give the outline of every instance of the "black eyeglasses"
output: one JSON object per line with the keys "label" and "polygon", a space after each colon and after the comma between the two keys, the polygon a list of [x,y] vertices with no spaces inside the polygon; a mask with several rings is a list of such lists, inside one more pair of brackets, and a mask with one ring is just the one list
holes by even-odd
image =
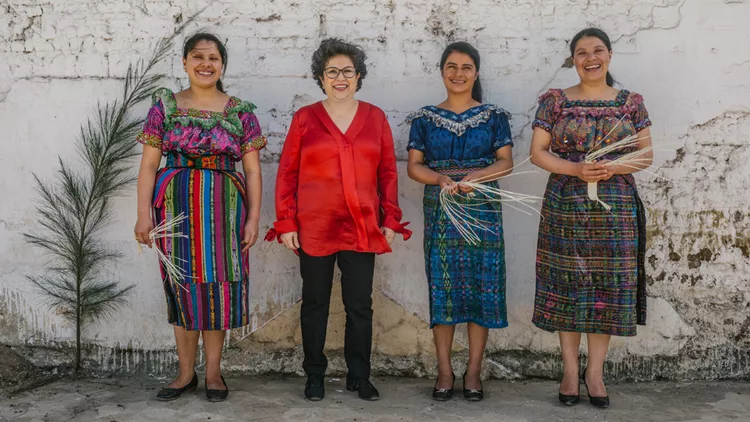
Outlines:
{"label": "black eyeglasses", "polygon": [[336,79],[341,72],[346,79],[351,79],[355,77],[357,73],[354,67],[348,66],[346,68],[340,69],[333,67],[329,67],[324,70],[324,73],[328,79]]}

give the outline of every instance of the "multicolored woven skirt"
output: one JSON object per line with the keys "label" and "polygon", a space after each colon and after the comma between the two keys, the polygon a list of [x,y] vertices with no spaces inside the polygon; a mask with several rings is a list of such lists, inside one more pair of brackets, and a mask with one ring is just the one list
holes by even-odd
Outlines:
{"label": "multicolored woven skirt", "polygon": [[192,158],[181,156],[168,156],[167,167],[161,169],[157,174],[154,198],[154,225],[183,214],[188,218],[175,228],[173,232],[185,234],[187,238],[171,237],[158,240],[156,246],[180,268],[186,277],[175,282],[170,281],[163,267],[161,272],[166,298],[169,322],[189,330],[227,330],[248,325],[248,253],[241,253],[241,242],[246,215],[244,176],[235,171],[235,164],[231,157],[219,156]]}
{"label": "multicolored woven skirt", "polygon": [[[450,325],[471,322],[489,328],[502,328],[508,326],[505,295],[505,281],[506,277],[503,230],[501,207],[490,204],[472,207],[471,212],[475,218],[486,221],[491,231],[477,230],[482,241],[474,246],[465,240],[443,210],[439,198],[441,187],[428,185],[425,189],[423,202],[424,220],[424,247],[426,271],[430,294],[430,327],[440,324]],[[457,181],[461,180],[466,174],[486,167],[495,161],[488,159],[458,161],[436,161],[428,163],[428,167]],[[469,200],[469,204],[476,205],[478,200]]]}
{"label": "multicolored woven skirt", "polygon": [[587,197],[587,183],[575,177],[552,174],[549,179],[545,194],[539,231],[536,264],[536,292],[533,322],[537,327],[551,332],[558,331],[632,336],[636,335],[636,324],[645,325],[646,315],[645,266],[645,212],[638,196],[634,178],[630,175],[617,175],[610,179],[598,182],[598,197],[613,208],[609,211]]}

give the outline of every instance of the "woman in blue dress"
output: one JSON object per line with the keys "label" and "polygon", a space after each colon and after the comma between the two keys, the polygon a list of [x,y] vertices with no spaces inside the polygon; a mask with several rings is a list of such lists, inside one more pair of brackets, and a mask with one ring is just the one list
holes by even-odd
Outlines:
{"label": "woman in blue dress", "polygon": [[[508,326],[505,302],[505,268],[502,214],[499,206],[481,201],[477,192],[471,197],[472,188],[461,183],[476,180],[488,175],[509,173],[513,165],[511,149],[512,144],[507,112],[496,106],[483,103],[479,78],[480,58],[477,50],[468,43],[458,42],[448,46],[440,59],[441,74],[447,91],[447,100],[436,106],[426,106],[409,116],[407,122],[411,123],[409,142],[408,174],[412,179],[425,184],[423,205],[424,215],[424,254],[430,293],[430,315],[438,361],[438,376],[432,397],[440,402],[452,398],[455,377],[451,365],[451,354],[455,325],[466,322],[469,339],[469,360],[463,380],[463,394],[467,400],[478,401],[484,397],[480,378],[482,358],[485,349],[489,328],[502,328]],[[439,196],[442,189],[448,189],[458,202],[466,202],[473,217],[487,222],[488,231],[476,231],[481,240],[476,246],[465,240],[440,206]]]}

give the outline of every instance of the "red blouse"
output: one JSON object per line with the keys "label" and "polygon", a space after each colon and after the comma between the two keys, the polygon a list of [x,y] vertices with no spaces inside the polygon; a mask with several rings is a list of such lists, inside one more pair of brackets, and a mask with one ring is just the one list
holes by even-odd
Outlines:
{"label": "red blouse", "polygon": [[409,223],[401,224],[402,212],[398,204],[398,191],[396,161],[391,130],[384,112],[373,105],[360,101],[353,121],[345,134],[340,131],[320,102],[302,108],[295,113],[282,151],[277,175],[275,204],[277,220],[265,240],[272,240],[281,234],[298,231],[301,248],[310,256],[327,256],[343,250],[363,252],[386,253],[392,251],[379,227],[387,227],[402,235],[406,241],[412,232],[404,227]]}

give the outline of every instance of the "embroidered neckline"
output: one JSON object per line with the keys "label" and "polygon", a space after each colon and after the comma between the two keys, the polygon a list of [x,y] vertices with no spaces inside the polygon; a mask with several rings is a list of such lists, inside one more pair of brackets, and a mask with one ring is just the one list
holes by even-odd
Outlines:
{"label": "embroidered neckline", "polygon": [[457,113],[451,110],[446,109],[433,105],[429,105],[422,108],[428,109],[441,115],[451,115],[455,116],[461,120],[464,115],[470,115],[475,114],[482,111],[488,107],[495,107],[494,105],[488,104],[479,104],[479,105],[471,107],[467,109],[460,113]]}
{"label": "embroidered neckline", "polygon": [[242,102],[238,97],[231,96],[225,105],[224,110],[220,111],[205,110],[187,107],[178,107],[177,104],[176,98],[172,92],[172,98],[174,101],[174,109],[176,114],[185,115],[197,118],[212,118],[218,115],[225,117],[230,109],[237,106],[238,104]]}
{"label": "embroidered neckline", "polygon": [[176,125],[187,126],[192,124],[201,127],[205,130],[209,130],[219,125],[230,133],[236,136],[243,136],[244,130],[241,120],[238,113],[247,112],[251,113],[256,107],[251,103],[232,96],[228,101],[223,112],[177,107],[177,102],[173,92],[166,88],[159,88],[154,93],[152,97],[153,104],[161,100],[164,110],[165,119],[164,126],[167,131],[174,129]]}
{"label": "embroidered neckline", "polygon": [[621,107],[625,104],[630,93],[629,91],[624,89],[620,90],[614,100],[570,100],[566,95],[562,89],[559,90],[563,101],[562,108],[583,107]]}
{"label": "embroidered neckline", "polygon": [[512,116],[507,111],[497,106],[490,104],[482,104],[477,106],[470,108],[461,113],[457,113],[431,105],[424,107],[419,110],[408,115],[404,122],[409,125],[417,118],[423,117],[433,122],[436,126],[444,128],[461,137],[469,127],[476,128],[481,124],[487,122],[492,114],[504,114],[509,120]]}

